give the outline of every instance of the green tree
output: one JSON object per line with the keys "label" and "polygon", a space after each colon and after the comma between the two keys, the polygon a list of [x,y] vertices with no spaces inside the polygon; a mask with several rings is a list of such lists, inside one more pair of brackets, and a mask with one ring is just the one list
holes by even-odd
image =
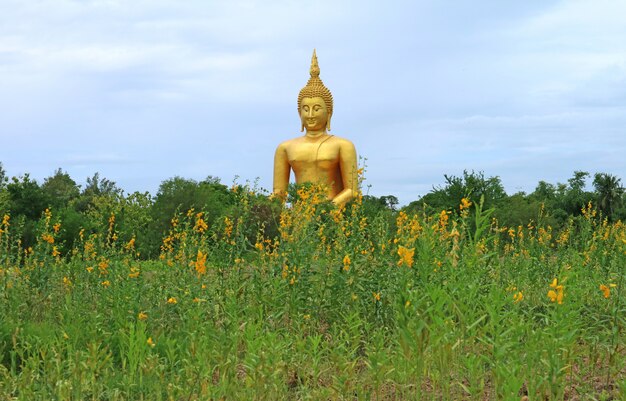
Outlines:
{"label": "green tree", "polygon": [[8,180],[6,175],[6,171],[4,170],[2,162],[0,162],[0,214],[8,211],[9,207],[9,196],[6,190],[6,184]]}
{"label": "green tree", "polygon": [[35,241],[35,227],[36,223],[41,217],[45,209],[49,207],[50,202],[49,198],[36,181],[30,178],[29,174],[25,174],[22,178],[13,177],[11,182],[7,184],[6,189],[8,196],[8,208],[16,222],[15,226],[19,226],[23,225],[22,242],[24,247],[32,246]]}
{"label": "green tree", "polygon": [[59,249],[64,254],[68,252],[73,246],[75,240],[81,228],[87,225],[87,217],[75,211],[75,205],[80,195],[80,186],[72,179],[68,173],[58,168],[53,175],[45,179],[41,189],[48,200],[49,205],[52,209],[54,214],[59,217],[62,223],[62,227],[58,237]]}
{"label": "green tree", "polygon": [[460,203],[463,198],[468,198],[471,202],[476,203],[480,202],[481,197],[484,197],[484,208],[487,209],[493,207],[499,202],[508,197],[498,176],[486,178],[483,172],[469,172],[465,170],[462,177],[444,175],[446,183],[442,186],[436,187],[430,192],[417,201],[411,202],[406,208],[406,210],[413,211],[421,210],[425,203],[432,211],[437,212],[444,210],[458,210]]}
{"label": "green tree", "polygon": [[494,215],[500,226],[505,227],[513,228],[520,225],[525,226],[531,221],[545,225],[549,225],[553,227],[560,225],[561,221],[554,216],[548,213],[546,205],[551,201],[542,199],[537,196],[524,194],[523,192],[519,192],[508,197],[500,202],[495,210]]}
{"label": "green tree", "polygon": [[13,177],[11,182],[6,186],[9,196],[9,208],[14,215],[21,215],[30,220],[38,220],[41,216],[45,209],[49,207],[50,199],[35,180],[31,179],[28,173],[20,178]]}
{"label": "green tree", "polygon": [[594,179],[593,184],[597,198],[597,204],[602,214],[612,221],[614,216],[615,210],[621,205],[622,197],[624,193],[624,188],[621,184],[621,180],[617,177],[613,175],[605,173],[596,173]]}
{"label": "green tree", "polygon": [[171,219],[179,212],[185,212],[193,207],[197,212],[206,211],[205,220],[210,227],[220,217],[234,204],[234,196],[225,185],[221,184],[219,178],[210,176],[200,182],[191,179],[187,179],[177,176],[162,182],[160,186],[151,209],[152,221],[150,227],[153,236],[149,238],[151,253],[158,252],[161,240],[169,228]]}
{"label": "green tree", "polygon": [[209,218],[211,220],[217,216],[222,214],[225,209],[233,203],[233,198],[227,186],[220,184],[220,179],[211,176],[200,182],[191,179],[187,179],[180,177],[174,177],[162,182],[156,196],[153,208],[153,217],[157,220],[163,220],[169,225],[170,219],[175,215],[177,211],[186,211],[193,208],[199,211],[206,209],[211,212]]}
{"label": "green tree", "polygon": [[6,177],[6,172],[4,169],[3,164],[4,163],[0,162],[0,189],[1,189],[5,187],[8,180],[7,175]]}
{"label": "green tree", "polygon": [[594,194],[585,190],[586,184],[586,179],[591,175],[587,172],[579,171],[575,171],[573,177],[568,180],[568,186],[561,203],[562,207],[569,215],[576,216],[581,214],[581,211],[590,201],[594,200]]}
{"label": "green tree", "polygon": [[93,204],[95,199],[101,196],[117,197],[122,195],[123,191],[117,186],[115,182],[105,178],[101,178],[99,173],[97,171],[93,176],[86,179],[86,185],[79,198],[75,204],[75,208],[80,212],[86,212]]}
{"label": "green tree", "polygon": [[[569,216],[568,212],[564,210],[565,197],[567,190],[567,185],[560,183],[556,185],[540,180],[534,191],[528,197],[528,201],[532,203],[537,203],[540,207],[543,206],[543,218],[545,223],[550,225],[555,228],[561,227],[566,223]],[[520,206],[519,205],[509,209],[512,213],[516,213],[515,208]]]}
{"label": "green tree", "polygon": [[397,206],[399,202],[396,196],[389,195],[378,197],[368,195],[364,195],[363,198],[362,207],[363,215],[369,219],[367,220],[371,223],[377,218],[383,219],[388,226],[395,230],[395,225]]}
{"label": "green tree", "polygon": [[533,193],[529,195],[532,199],[544,202],[549,202],[554,201],[557,196],[557,188],[552,184],[548,183],[544,181],[539,181],[539,182],[535,189]]}
{"label": "green tree", "polygon": [[44,192],[50,200],[51,206],[56,209],[69,205],[71,201],[78,198],[80,194],[80,188],[68,173],[64,172],[60,168],[55,171],[54,175],[45,179],[43,184],[41,187]]}
{"label": "green tree", "polygon": [[363,195],[363,205],[364,211],[366,215],[374,215],[381,211],[388,211],[395,212],[399,202],[397,196],[389,195],[378,197],[370,195]]}

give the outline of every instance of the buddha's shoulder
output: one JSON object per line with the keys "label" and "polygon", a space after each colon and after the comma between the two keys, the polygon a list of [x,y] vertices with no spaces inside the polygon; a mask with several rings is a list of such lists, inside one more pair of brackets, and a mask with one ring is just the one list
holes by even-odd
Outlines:
{"label": "buddha's shoulder", "polygon": [[349,140],[345,138],[338,136],[333,135],[331,138],[332,142],[337,146],[344,148],[354,148],[354,144]]}
{"label": "buddha's shoulder", "polygon": [[302,142],[300,138],[293,138],[284,141],[280,143],[277,147],[277,152],[282,151],[288,151],[291,149],[298,148],[301,143]]}
{"label": "buddha's shoulder", "polygon": [[351,141],[345,138],[339,136],[333,135],[331,138],[332,141],[342,144],[353,144]]}

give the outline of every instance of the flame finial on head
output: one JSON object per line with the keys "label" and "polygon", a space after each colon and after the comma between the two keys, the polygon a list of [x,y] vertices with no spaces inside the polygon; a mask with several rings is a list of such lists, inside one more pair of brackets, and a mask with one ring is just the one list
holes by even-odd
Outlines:
{"label": "flame finial on head", "polygon": [[314,48],[311,62],[310,73],[310,77],[305,87],[301,89],[298,98],[298,113],[300,113],[302,99],[306,97],[320,97],[325,101],[329,116],[329,121],[333,111],[333,99],[332,94],[319,77],[320,71],[315,49]]}
{"label": "flame finial on head", "polygon": [[314,48],[311,63],[310,72],[310,76],[313,78],[318,78],[320,74],[320,70],[316,54],[316,50]]}

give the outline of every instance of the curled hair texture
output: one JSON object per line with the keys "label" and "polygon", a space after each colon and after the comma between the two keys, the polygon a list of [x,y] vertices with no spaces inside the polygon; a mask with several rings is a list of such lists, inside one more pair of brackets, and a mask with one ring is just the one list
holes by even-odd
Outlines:
{"label": "curled hair texture", "polygon": [[298,112],[300,112],[301,104],[303,99],[307,97],[321,97],[324,101],[329,115],[332,115],[333,109],[333,98],[331,93],[329,89],[324,86],[318,78],[320,85],[311,85],[307,84],[300,92],[298,98]]}

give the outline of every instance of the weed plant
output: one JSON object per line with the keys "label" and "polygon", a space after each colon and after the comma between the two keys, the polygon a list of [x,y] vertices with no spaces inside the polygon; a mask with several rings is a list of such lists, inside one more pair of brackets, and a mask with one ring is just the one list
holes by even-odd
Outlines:
{"label": "weed plant", "polygon": [[280,207],[277,236],[268,236],[265,223],[252,217],[250,199],[257,195],[244,185],[236,190],[241,210],[208,228],[204,211],[189,210],[172,217],[170,232],[163,240],[159,259],[144,261],[138,257],[135,237],[122,242],[117,234],[115,214],[88,232],[83,231],[69,254],[61,256],[58,240],[64,227],[48,209],[39,222],[35,247],[24,249],[19,242],[20,231],[5,214],[0,225],[0,399],[14,400],[423,400],[517,400],[526,395],[532,400],[615,399],[626,394],[624,277],[626,261],[626,226],[600,219],[591,205],[558,234],[539,220],[520,227],[499,227],[489,211],[464,199],[457,211],[433,215],[397,213],[393,222],[385,216],[365,216],[361,197],[341,209],[326,202],[323,189],[313,186],[298,188],[290,204]]}

